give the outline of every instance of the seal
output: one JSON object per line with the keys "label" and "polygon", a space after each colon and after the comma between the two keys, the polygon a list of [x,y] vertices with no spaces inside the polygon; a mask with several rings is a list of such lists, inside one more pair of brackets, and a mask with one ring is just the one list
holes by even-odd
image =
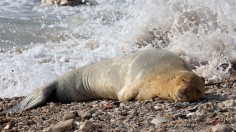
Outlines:
{"label": "seal", "polygon": [[169,51],[161,49],[151,49],[138,52],[124,56],[88,65],[71,71],[65,74],[53,82],[39,89],[28,96],[17,105],[6,112],[9,113],[16,112],[20,112],[23,110],[35,108],[44,104],[50,101],[58,101],[64,103],[73,102],[77,101],[78,102],[99,99],[109,99],[123,101],[136,100],[140,101],[145,100],[149,100],[155,97],[159,97],[162,99],[167,99],[175,101],[186,101],[190,102],[195,101],[202,97],[205,91],[204,79],[193,72],[188,67],[184,60],[175,54]]}

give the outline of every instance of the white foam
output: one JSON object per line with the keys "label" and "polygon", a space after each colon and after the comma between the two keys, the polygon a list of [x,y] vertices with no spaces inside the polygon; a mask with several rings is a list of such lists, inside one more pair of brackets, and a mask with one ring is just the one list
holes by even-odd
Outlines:
{"label": "white foam", "polygon": [[[235,0],[226,1],[222,0],[215,0],[210,2],[206,0],[192,1],[175,1],[171,0],[167,1],[159,0],[126,0],[122,1],[116,0],[99,0],[100,5],[96,6],[64,7],[51,7],[29,4],[27,9],[34,15],[26,17],[30,20],[35,18],[35,14],[42,15],[38,20],[42,21],[41,25],[37,26],[38,30],[33,30],[35,34],[34,37],[40,40],[40,35],[46,42],[38,41],[32,45],[24,41],[24,37],[19,38],[28,48],[17,47],[0,52],[0,92],[0,97],[9,97],[25,95],[29,94],[32,90],[52,81],[64,73],[72,69],[102,60],[120,56],[138,50],[137,44],[146,44],[147,46],[140,49],[150,48],[152,45],[170,50],[178,54],[195,67],[195,72],[209,79],[219,79],[228,76],[228,71],[230,67],[229,60],[236,58],[236,40],[235,36],[236,24]],[[0,5],[8,5],[2,9],[4,11],[15,11],[10,8],[16,6],[20,7],[30,1],[24,0],[22,2],[10,0],[6,1],[1,1]],[[229,64],[225,69],[221,66],[225,64]]]}

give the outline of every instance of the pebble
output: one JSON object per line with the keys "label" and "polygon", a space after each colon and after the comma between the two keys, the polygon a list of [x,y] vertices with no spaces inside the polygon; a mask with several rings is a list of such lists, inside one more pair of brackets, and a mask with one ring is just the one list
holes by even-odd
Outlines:
{"label": "pebble", "polygon": [[194,112],[190,112],[192,113],[188,113],[186,116],[189,118],[190,117],[195,117],[196,115],[196,113]]}
{"label": "pebble", "polygon": [[153,109],[157,111],[161,111],[162,109],[162,107],[156,106],[154,106]]}
{"label": "pebble", "polygon": [[91,115],[95,117],[96,117],[100,115],[103,115],[104,113],[100,111],[98,111],[93,114]]}
{"label": "pebble", "polygon": [[12,119],[8,118],[3,118],[5,119],[1,119],[0,122],[1,123],[7,123]]}
{"label": "pebble", "polygon": [[49,111],[50,110],[45,108],[40,112],[44,113],[48,113]]}
{"label": "pebble", "polygon": [[72,119],[68,119],[70,120],[62,121],[61,121],[54,125],[52,125],[47,128],[43,130],[43,132],[47,132],[58,131],[58,132],[63,131],[67,131],[72,129],[73,127],[73,121],[75,120]]}
{"label": "pebble", "polygon": [[[232,130],[236,129],[235,96],[227,96],[230,95],[236,94],[236,88],[221,88],[208,86],[212,88],[212,92],[208,92],[207,96],[211,96],[208,98],[203,98],[203,100],[192,103],[179,103],[166,100],[138,101],[133,101],[123,102],[108,100],[100,100],[84,102],[72,102],[71,104],[51,103],[47,103],[46,106],[31,110],[25,111],[21,113],[11,114],[7,116],[1,112],[20,101],[17,99],[4,99],[0,102],[0,129],[4,129],[1,131],[43,131],[41,130],[59,131],[59,125],[62,126],[58,121],[64,122],[70,120],[74,120],[68,124],[68,127],[64,127],[65,131],[80,131],[80,129],[84,131],[128,131],[192,131],[193,129],[197,131],[216,131],[216,132]],[[15,119],[15,123],[12,127],[9,123],[11,119]],[[223,101],[217,97],[223,96],[223,92],[225,96]],[[218,126],[217,124],[220,124],[224,126]],[[12,105],[8,105],[10,101]],[[87,123],[88,120],[91,123]],[[49,128],[44,129],[45,127]]]}
{"label": "pebble", "polygon": [[63,121],[70,119],[75,119],[76,118],[76,114],[72,112],[66,112],[64,115],[62,120],[65,120]]}
{"label": "pebble", "polygon": [[119,114],[122,116],[126,116],[130,114],[126,111],[121,111]]}
{"label": "pebble", "polygon": [[8,130],[12,129],[15,125],[15,119],[11,119],[4,128],[4,130]]}
{"label": "pebble", "polygon": [[103,107],[103,110],[111,109],[115,106],[109,103],[107,105],[106,103]]}
{"label": "pebble", "polygon": [[205,104],[204,105],[203,110],[212,111],[214,111],[216,108],[214,104],[210,102]]}
{"label": "pebble", "polygon": [[87,132],[91,130],[92,128],[93,130],[94,125],[89,121],[85,121],[85,122],[81,124],[79,130],[83,132]]}
{"label": "pebble", "polygon": [[232,100],[227,100],[221,103],[224,104],[225,107],[234,107],[236,105],[235,100],[231,99]]}
{"label": "pebble", "polygon": [[199,106],[197,105],[189,109],[186,110],[192,112],[198,111],[197,110]]}
{"label": "pebble", "polygon": [[232,128],[228,125],[222,124],[224,125],[219,124],[212,127],[212,132],[231,132],[232,130]]}
{"label": "pebble", "polygon": [[170,118],[162,117],[158,116],[158,117],[152,119],[151,123],[157,125],[157,126],[161,124],[162,123],[164,123],[172,120]]}
{"label": "pebble", "polygon": [[90,110],[86,113],[92,114],[96,112],[98,110],[96,109],[92,109]]}

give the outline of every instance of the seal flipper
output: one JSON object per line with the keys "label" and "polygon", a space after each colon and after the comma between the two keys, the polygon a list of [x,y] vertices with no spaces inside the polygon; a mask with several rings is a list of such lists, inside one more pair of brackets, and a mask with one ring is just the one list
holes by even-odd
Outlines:
{"label": "seal flipper", "polygon": [[4,113],[8,113],[21,112],[24,110],[35,108],[44,104],[49,100],[50,96],[52,96],[56,89],[56,81],[47,85],[42,88],[35,91],[29,95],[18,104],[12,108],[8,110],[4,111]]}

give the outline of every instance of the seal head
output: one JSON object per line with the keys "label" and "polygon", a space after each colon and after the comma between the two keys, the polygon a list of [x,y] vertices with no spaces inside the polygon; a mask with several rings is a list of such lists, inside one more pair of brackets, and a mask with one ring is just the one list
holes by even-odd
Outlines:
{"label": "seal head", "polygon": [[176,87],[174,91],[174,100],[177,101],[184,101],[191,102],[195,101],[200,98],[203,97],[205,91],[205,85],[204,83],[205,79],[194,74],[195,73],[188,72],[184,72],[176,77],[175,82],[175,87]]}

